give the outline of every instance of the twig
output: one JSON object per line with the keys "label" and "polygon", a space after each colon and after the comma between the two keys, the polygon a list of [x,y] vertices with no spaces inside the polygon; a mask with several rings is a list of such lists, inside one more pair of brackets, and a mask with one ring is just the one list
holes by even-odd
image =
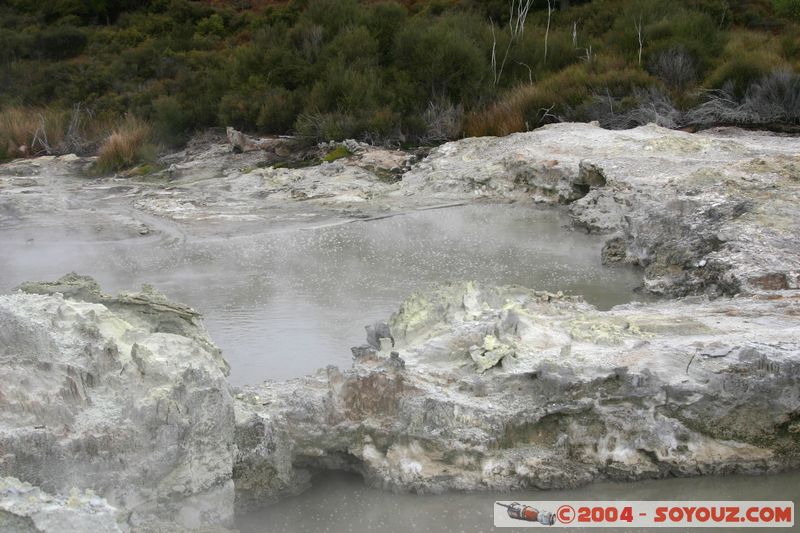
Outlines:
{"label": "twig", "polygon": [[528,69],[529,75],[529,82],[532,86],[533,85],[532,76],[532,70],[530,66],[526,63],[516,61],[517,64],[524,66]]}

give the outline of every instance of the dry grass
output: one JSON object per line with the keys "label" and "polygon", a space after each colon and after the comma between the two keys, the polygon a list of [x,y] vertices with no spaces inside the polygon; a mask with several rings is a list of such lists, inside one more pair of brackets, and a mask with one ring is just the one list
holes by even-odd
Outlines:
{"label": "dry grass", "polygon": [[110,172],[128,168],[153,158],[155,150],[152,140],[152,129],[149,124],[132,116],[127,116],[108,136],[100,147],[95,165],[95,169],[100,172]]}
{"label": "dry grass", "polygon": [[0,160],[22,157],[34,157],[42,155],[60,155],[71,153],[82,155],[94,154],[100,145],[120,121],[107,117],[97,117],[90,112],[77,107],[71,111],[51,108],[37,108],[16,107],[0,110]]}
{"label": "dry grass", "polygon": [[75,153],[81,155],[97,153],[96,171],[103,172],[121,170],[154,157],[155,149],[152,143],[152,130],[149,124],[129,115],[121,121],[103,117],[99,118],[78,108],[71,111],[33,108],[8,108],[0,111],[0,160],[12,158]]}
{"label": "dry grass", "polygon": [[0,112],[0,158],[25,157],[58,153],[63,144],[69,120],[68,114],[60,111],[44,109],[9,108]]}
{"label": "dry grass", "polygon": [[628,64],[619,57],[609,56],[604,58],[596,57],[592,61],[570,66],[538,83],[521,85],[507,92],[501,99],[484,110],[470,114],[465,130],[467,136],[502,135],[533,129],[547,123],[571,117],[571,113],[598,93],[613,95],[631,94],[635,88],[647,88],[656,83],[647,73]]}

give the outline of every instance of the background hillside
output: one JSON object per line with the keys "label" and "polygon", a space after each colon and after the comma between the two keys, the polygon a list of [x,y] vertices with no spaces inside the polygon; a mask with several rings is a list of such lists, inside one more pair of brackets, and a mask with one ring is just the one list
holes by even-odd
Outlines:
{"label": "background hillside", "polygon": [[423,0],[399,2],[358,2],[354,0],[236,1],[138,0],[8,0],[0,5],[0,158],[68,150],[93,151],[113,132],[166,144],[181,144],[194,130],[223,125],[260,133],[302,135],[310,141],[351,138],[383,143],[433,143],[466,135],[501,134],[529,129],[555,120],[599,120],[607,127],[628,127],[653,120],[671,127],[717,123],[796,124],[800,119],[800,0],[570,0],[534,0],[524,18],[525,2],[462,0]]}

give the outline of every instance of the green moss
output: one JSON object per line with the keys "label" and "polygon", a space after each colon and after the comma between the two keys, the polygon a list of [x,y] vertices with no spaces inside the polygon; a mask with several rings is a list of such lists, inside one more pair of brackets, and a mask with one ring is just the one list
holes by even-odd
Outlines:
{"label": "green moss", "polygon": [[339,145],[334,149],[328,152],[323,158],[323,162],[331,162],[340,159],[348,157],[354,154],[343,145]]}
{"label": "green moss", "polygon": [[161,170],[160,166],[155,164],[147,163],[138,166],[131,170],[131,175],[136,176],[144,176],[149,175]]}

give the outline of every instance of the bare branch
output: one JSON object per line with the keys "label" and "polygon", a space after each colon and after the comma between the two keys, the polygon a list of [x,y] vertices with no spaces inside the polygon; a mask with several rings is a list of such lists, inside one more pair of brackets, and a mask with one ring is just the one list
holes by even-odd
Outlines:
{"label": "bare branch", "polygon": [[573,47],[577,49],[578,45],[577,34],[577,21],[573,21],[573,28],[572,37]]}
{"label": "bare branch", "polygon": [[529,82],[532,86],[533,85],[532,76],[532,70],[530,66],[526,63],[516,61],[517,64],[524,66],[528,69],[529,75]]}
{"label": "bare branch", "polygon": [[634,19],[634,25],[636,32],[637,30],[639,48],[638,49],[638,63],[641,67],[642,61],[643,44],[642,25],[642,16],[640,15],[638,19]]}
{"label": "bare branch", "polygon": [[544,63],[547,63],[548,43],[549,31],[551,22],[552,6],[552,0],[547,0],[548,12],[546,31],[545,35],[544,44]]}

